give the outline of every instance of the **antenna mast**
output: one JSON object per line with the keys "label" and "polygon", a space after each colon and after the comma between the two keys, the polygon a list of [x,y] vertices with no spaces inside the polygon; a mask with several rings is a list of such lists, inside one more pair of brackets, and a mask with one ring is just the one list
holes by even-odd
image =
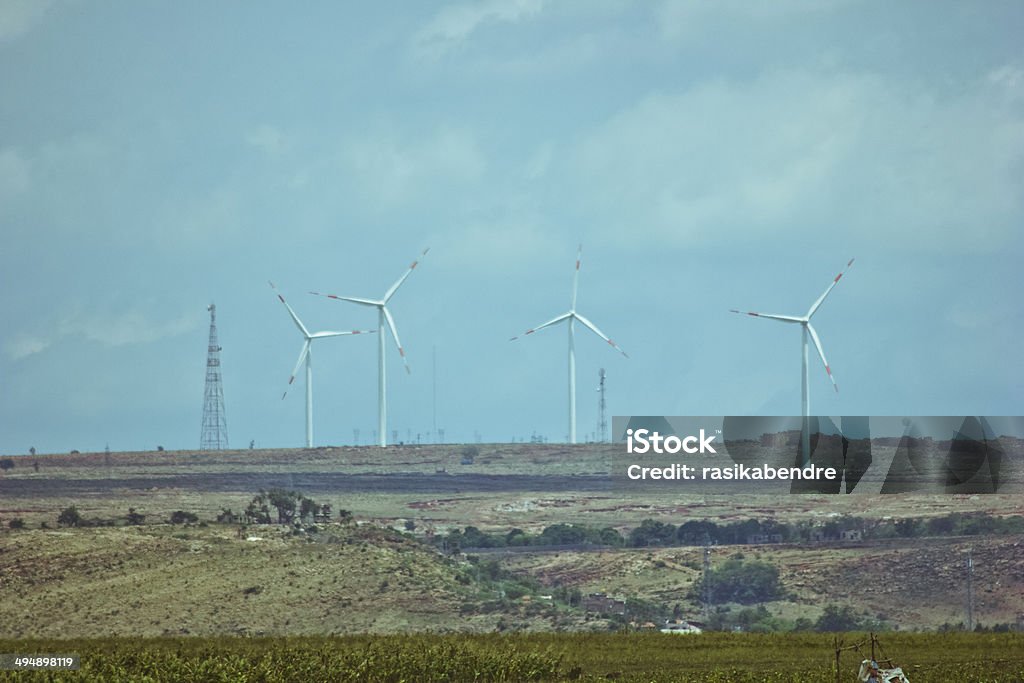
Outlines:
{"label": "antenna mast", "polygon": [[228,448],[228,440],[220,362],[220,350],[216,327],[216,306],[211,303],[207,309],[210,313],[210,325],[202,423],[200,450],[219,450]]}
{"label": "antenna mast", "polygon": [[598,413],[598,420],[597,441],[603,443],[608,441],[607,427],[605,390],[606,386],[606,373],[604,368],[599,369],[599,385],[598,390],[599,394]]}

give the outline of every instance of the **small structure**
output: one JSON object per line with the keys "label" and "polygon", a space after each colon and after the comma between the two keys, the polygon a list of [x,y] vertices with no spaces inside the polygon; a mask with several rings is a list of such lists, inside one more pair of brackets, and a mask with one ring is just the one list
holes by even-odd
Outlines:
{"label": "small structure", "polygon": [[610,597],[602,593],[593,593],[584,597],[582,601],[582,606],[585,611],[604,615],[607,614],[624,615],[626,611],[626,604],[625,600],[621,600]]}
{"label": "small structure", "polygon": [[665,624],[660,630],[661,633],[670,634],[698,634],[702,633],[702,629],[695,625],[685,621],[679,620],[666,620]]}

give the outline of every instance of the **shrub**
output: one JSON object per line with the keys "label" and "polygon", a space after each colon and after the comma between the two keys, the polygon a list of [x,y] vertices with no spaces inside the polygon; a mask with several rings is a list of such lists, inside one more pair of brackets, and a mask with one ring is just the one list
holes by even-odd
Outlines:
{"label": "shrub", "polygon": [[171,524],[183,524],[196,523],[198,519],[197,515],[186,511],[179,510],[171,513],[169,520]]}
{"label": "shrub", "polygon": [[82,521],[81,515],[75,506],[72,505],[62,510],[57,519],[57,523],[62,526],[67,526],[76,527],[80,525]]}

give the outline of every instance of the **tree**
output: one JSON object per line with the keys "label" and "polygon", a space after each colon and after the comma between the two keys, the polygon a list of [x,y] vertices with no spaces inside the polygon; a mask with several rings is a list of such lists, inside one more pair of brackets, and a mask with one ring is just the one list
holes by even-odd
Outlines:
{"label": "tree", "polygon": [[659,546],[666,546],[673,545],[675,541],[677,530],[675,526],[650,519],[642,520],[641,525],[630,532],[627,545],[634,547]]}
{"label": "tree", "polygon": [[319,506],[311,499],[300,495],[300,500],[299,515],[302,520],[313,519],[317,513]]}
{"label": "tree", "polygon": [[339,521],[343,524],[351,524],[353,520],[353,515],[351,511],[344,509],[340,509],[338,512]]}
{"label": "tree", "polygon": [[778,570],[770,564],[758,561],[745,562],[740,555],[729,558],[722,566],[711,570],[694,585],[694,594],[697,598],[703,595],[705,582],[710,582],[711,599],[716,603],[733,602],[747,604],[770,601],[778,598],[781,593]]}
{"label": "tree", "polygon": [[11,458],[4,458],[0,460],[0,469],[4,470],[5,472],[11,469],[15,466],[15,461]]}
{"label": "tree", "polygon": [[172,513],[169,519],[171,524],[189,524],[198,522],[198,518],[194,513],[179,510]]}
{"label": "tree", "polygon": [[815,629],[818,631],[829,632],[840,632],[855,631],[861,628],[860,622],[850,606],[839,607],[835,605],[827,605],[823,613],[815,623]]}
{"label": "tree", "polygon": [[62,510],[57,520],[59,526],[64,526],[76,527],[81,524],[82,518],[76,507],[72,505]]}
{"label": "tree", "polygon": [[222,511],[218,515],[216,519],[218,523],[227,524],[234,524],[238,520],[238,516],[229,508],[222,508]]}
{"label": "tree", "polygon": [[243,514],[248,524],[269,524],[272,522],[265,492],[261,492],[251,500]]}
{"label": "tree", "polygon": [[130,507],[128,511],[127,518],[127,523],[130,525],[142,525],[145,519],[145,515],[137,513],[136,509]]}
{"label": "tree", "polygon": [[269,504],[277,510],[277,523],[282,525],[291,524],[296,512],[299,500],[301,497],[297,492],[289,492],[282,489],[272,489],[266,493],[266,497]]}

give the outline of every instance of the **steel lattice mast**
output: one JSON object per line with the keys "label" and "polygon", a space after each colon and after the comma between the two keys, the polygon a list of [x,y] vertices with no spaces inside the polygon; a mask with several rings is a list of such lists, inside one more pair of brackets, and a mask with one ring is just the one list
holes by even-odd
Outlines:
{"label": "steel lattice mast", "polygon": [[207,307],[211,317],[210,325],[202,423],[200,450],[218,450],[228,448],[228,439],[221,372],[220,355],[221,348],[218,342],[216,326],[216,307],[212,303]]}

